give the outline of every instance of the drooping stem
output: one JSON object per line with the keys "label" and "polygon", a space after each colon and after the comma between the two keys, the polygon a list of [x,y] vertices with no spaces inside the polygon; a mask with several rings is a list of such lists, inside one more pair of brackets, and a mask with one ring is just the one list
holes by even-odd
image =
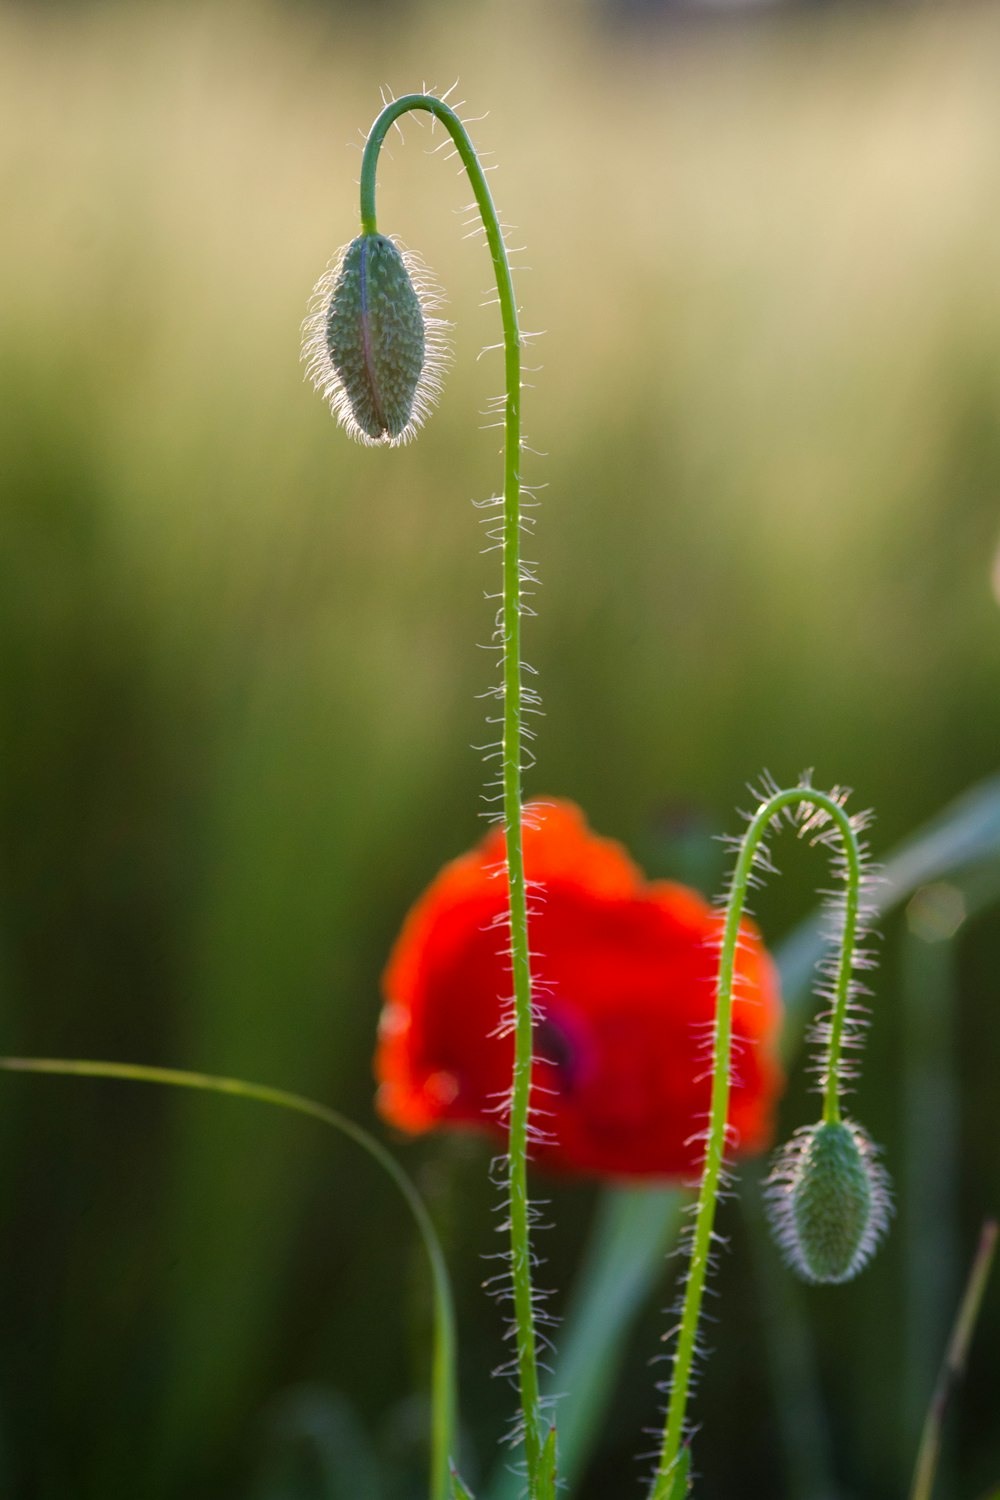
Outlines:
{"label": "drooping stem", "polygon": [[444,124],[466,169],[483,223],[494,270],[502,323],[505,373],[504,424],[502,658],[502,794],[505,832],[515,1030],[515,1056],[509,1115],[509,1209],[517,1362],[529,1490],[532,1500],[542,1483],[542,1425],[532,1289],[527,1164],[532,1046],[532,1011],[526,887],[523,853],[523,819],[521,780],[524,702],[521,653],[522,567],[520,548],[521,510],[521,337],[509,263],[500,224],[483,169],[462,121],[447,104],[432,95],[410,94],[390,102],[375,120],[365,145],[360,180],[362,231],[377,233],[375,197],[377,158],[389,128],[408,111],[427,111]]}
{"label": "drooping stem", "polygon": [[837,808],[836,814],[831,813],[840,828],[846,867],[846,876],[840,954],[834,990],[827,1055],[824,1076],[823,1119],[828,1124],[838,1124],[841,1118],[840,1097],[841,1069],[845,1023],[847,1018],[851,993],[852,961],[857,941],[861,890],[861,855],[853,825],[840,804],[833,799],[828,799],[831,808]]}
{"label": "drooping stem", "polygon": [[727,903],[719,961],[713,1049],[712,1086],[705,1154],[693,1229],[683,1305],[675,1349],[669,1402],[661,1451],[650,1500],[665,1500],[671,1493],[682,1444],[704,1289],[710,1262],[716,1207],[724,1165],[731,1072],[733,986],[741,923],[754,864],[770,826],[788,806],[812,806],[817,816],[800,826],[803,833],[832,822],[840,834],[845,863],[845,896],[839,960],[836,974],[825,1071],[823,1118],[835,1124],[840,1118],[839,1083],[844,1028],[851,994],[852,960],[858,933],[861,878],[861,853],[853,823],[837,798],[804,785],[776,792],[760,805],[750,822],[740,846]]}
{"label": "drooping stem", "polygon": [[102,1061],[1,1057],[0,1068],[13,1072],[119,1080],[161,1085],[225,1095],[275,1106],[315,1119],[348,1137],[369,1154],[394,1182],[412,1214],[426,1250],[432,1278],[434,1335],[431,1382],[431,1500],[448,1500],[450,1493],[450,1459],[454,1453],[457,1421],[456,1347],[453,1303],[443,1251],[427,1209],[409,1177],[377,1139],[338,1112],[301,1095],[239,1079],[172,1069]]}

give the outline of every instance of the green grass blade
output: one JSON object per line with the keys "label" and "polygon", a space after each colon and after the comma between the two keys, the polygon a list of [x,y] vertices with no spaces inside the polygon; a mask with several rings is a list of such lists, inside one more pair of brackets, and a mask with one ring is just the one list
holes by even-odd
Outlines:
{"label": "green grass blade", "polygon": [[472,1494],[466,1487],[455,1469],[451,1468],[451,1500],[473,1500]]}
{"label": "green grass blade", "polygon": [[549,1430],[542,1448],[540,1474],[539,1500],[557,1500],[557,1488],[558,1482],[557,1469],[558,1465],[557,1434],[554,1424]]}
{"label": "green grass blade", "polygon": [[315,1119],[341,1133],[363,1149],[392,1179],[405,1201],[415,1221],[427,1253],[432,1278],[434,1314],[434,1344],[432,1364],[431,1500],[447,1500],[451,1492],[450,1462],[457,1419],[456,1353],[453,1304],[443,1251],[424,1203],[407,1175],[381,1143],[361,1127],[338,1112],[301,1095],[239,1079],[180,1070],[100,1061],[1,1057],[0,1068],[13,1072],[118,1080],[175,1087],[218,1094],[267,1104]]}
{"label": "green grass blade", "polygon": [[998,1225],[994,1219],[984,1224],[965,1290],[924,1426],[913,1478],[910,1500],[931,1500],[943,1433],[944,1420],[954,1392],[964,1373],[968,1352],[992,1266],[998,1235]]}

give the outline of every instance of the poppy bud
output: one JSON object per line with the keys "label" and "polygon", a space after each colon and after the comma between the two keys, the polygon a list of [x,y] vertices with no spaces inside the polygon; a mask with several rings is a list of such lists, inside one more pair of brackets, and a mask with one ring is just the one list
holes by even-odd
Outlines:
{"label": "poppy bud", "polygon": [[889,1179],[866,1132],[853,1122],[822,1122],[800,1130],[778,1154],[766,1187],[768,1207],[774,1234],[790,1265],[808,1282],[843,1282],[855,1276],[871,1256],[885,1232],[891,1211]]}
{"label": "poppy bud", "polygon": [[410,439],[426,415],[431,400],[437,391],[444,352],[441,321],[428,315],[438,299],[416,264],[388,236],[365,232],[350,243],[317,284],[312,310],[305,324],[303,356],[308,360],[308,373],[348,432],[363,442],[397,445]]}

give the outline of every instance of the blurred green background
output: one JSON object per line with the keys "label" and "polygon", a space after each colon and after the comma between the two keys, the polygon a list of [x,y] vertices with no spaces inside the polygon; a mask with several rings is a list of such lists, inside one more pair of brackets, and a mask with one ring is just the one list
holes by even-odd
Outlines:
{"label": "blurred green background", "polygon": [[[528,789],[578,798],[598,830],[625,839],[649,870],[719,887],[718,845],[759,770],[847,783],[878,810],[878,853],[998,764],[1000,400],[1000,12],[994,7],[668,14],[657,23],[572,1],[442,4],[403,6],[209,4],[10,6],[0,10],[0,474],[0,982],[4,1052],[121,1058],[232,1073],[315,1094],[369,1125],[380,968],[407,906],[441,864],[479,836],[483,704],[496,573],[471,504],[499,483],[498,437],[478,415],[500,383],[486,256],[460,229],[469,192],[415,122],[382,162],[379,226],[417,248],[447,288],[457,357],[438,413],[410,450],[354,449],[302,381],[297,334],[313,281],[356,224],[357,148],[387,88],[459,85],[479,144],[498,163],[492,189],[530,268],[517,279],[526,328],[545,330],[527,409],[531,481],[546,485],[534,547],[545,583],[526,643],[547,707]],[[21,1500],[332,1500],[366,1493],[364,1443],[391,1469],[385,1500],[421,1494],[427,1311],[424,1269],[400,1206],[366,1161],[305,1123],[241,1106],[110,1084],[8,1078],[1,1087],[0,1493]],[[994,907],[972,922],[933,980],[931,1036],[916,1040],[907,998],[931,972],[901,923],[887,923],[862,1111],[904,1190],[895,1238],[857,1287],[803,1293],[835,1487],[788,1463],[766,1348],[770,1282],[735,1206],[714,1350],[698,1403],[703,1496],[901,1494],[939,1346],[982,1215],[1000,1202],[995,1116],[1000,928]],[[511,1398],[487,1372],[501,1360],[500,1315],[478,1287],[495,1242],[487,1147],[471,1141],[398,1143],[441,1223],[457,1282],[469,1477],[488,1471]],[[670,1272],[640,1328],[584,1494],[637,1493]],[[1000,1294],[992,1288],[954,1436],[954,1494],[975,1497],[1000,1478]],[[569,1285],[594,1203],[591,1186],[547,1183],[559,1228],[544,1238],[550,1283]],[[772,939],[809,910],[825,872],[796,849],[776,851],[787,876],[757,908]],[[324,1447],[359,1466],[340,1490],[320,1475]],[[907,1203],[931,1204],[929,1239]],[[797,1085],[784,1124],[806,1117]]]}

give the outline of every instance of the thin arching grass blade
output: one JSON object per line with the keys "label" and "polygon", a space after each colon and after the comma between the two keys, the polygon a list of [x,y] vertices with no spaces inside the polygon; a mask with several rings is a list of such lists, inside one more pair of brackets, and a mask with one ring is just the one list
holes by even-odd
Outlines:
{"label": "thin arching grass blade", "polygon": [[[958,1185],[960,1170],[959,1124],[962,1090],[956,1035],[959,994],[959,956],[965,931],[976,918],[1000,901],[1000,865],[1000,861],[923,885],[907,905],[905,930],[901,937],[900,996],[906,1020],[901,1051],[901,1076],[904,1128],[901,1141],[904,1248],[903,1277],[903,1373],[900,1385],[900,1430],[909,1445],[924,1416],[927,1391],[932,1387],[940,1359],[940,1350],[951,1322],[961,1267]],[[908,1445],[902,1457],[908,1465],[912,1455]]]}
{"label": "thin arching grass blade", "polygon": [[557,1429],[552,1425],[542,1446],[540,1477],[539,1500],[557,1500],[557,1466],[558,1462]]}
{"label": "thin arching grass blade", "polygon": [[943,1424],[954,1392],[964,1373],[969,1348],[992,1266],[999,1228],[995,1219],[984,1224],[965,1290],[924,1426],[909,1500],[931,1500],[943,1433]]}
{"label": "thin arching grass blade", "polygon": [[456,1470],[452,1467],[451,1474],[451,1490],[450,1492],[451,1500],[473,1500],[472,1493],[466,1487]]}
{"label": "thin arching grass blade", "polygon": [[408,1176],[381,1143],[364,1129],[331,1108],[291,1092],[238,1079],[179,1070],[101,1061],[2,1057],[0,1068],[12,1072],[118,1080],[168,1086],[217,1094],[267,1104],[315,1119],[350,1139],[367,1153],[395,1183],[416,1223],[428,1257],[433,1285],[433,1326],[431,1449],[431,1500],[448,1500],[451,1493],[450,1460],[454,1445],[457,1416],[456,1354],[453,1304],[443,1252],[426,1207]]}

